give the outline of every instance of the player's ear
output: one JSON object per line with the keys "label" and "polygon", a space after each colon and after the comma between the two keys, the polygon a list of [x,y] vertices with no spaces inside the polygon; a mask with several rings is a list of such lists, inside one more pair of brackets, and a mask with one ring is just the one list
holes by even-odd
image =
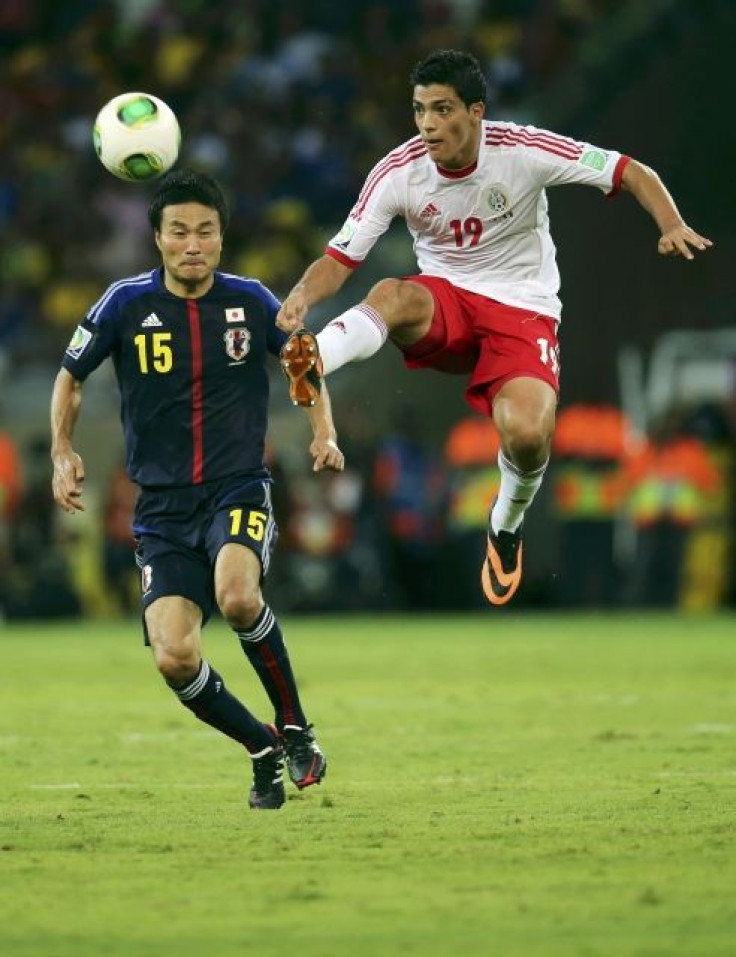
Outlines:
{"label": "player's ear", "polygon": [[160,231],[158,230],[154,230],[154,237],[157,248],[161,251]]}
{"label": "player's ear", "polygon": [[482,120],[485,114],[485,103],[479,100],[478,102],[471,104],[469,108],[469,111],[472,117],[477,121]]}

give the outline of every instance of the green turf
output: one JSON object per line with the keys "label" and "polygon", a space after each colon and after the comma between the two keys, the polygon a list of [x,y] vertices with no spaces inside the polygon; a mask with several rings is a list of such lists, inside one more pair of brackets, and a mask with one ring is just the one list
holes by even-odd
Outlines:
{"label": "green turf", "polygon": [[[280,812],[250,812],[245,804],[249,771],[236,746],[194,720],[165,690],[140,642],[136,623],[0,629],[0,953],[5,957],[197,957],[241,955],[482,957],[730,955],[736,954],[736,621],[732,618],[511,616],[489,614],[475,618],[290,619],[285,626],[305,697],[331,764],[327,782],[292,798]],[[215,622],[205,631],[206,653],[233,689],[266,717],[265,700],[227,628]]]}

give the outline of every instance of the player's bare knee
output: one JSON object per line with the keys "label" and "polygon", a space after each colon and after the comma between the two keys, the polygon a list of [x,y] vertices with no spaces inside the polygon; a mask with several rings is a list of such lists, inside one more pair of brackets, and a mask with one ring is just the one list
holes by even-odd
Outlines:
{"label": "player's bare knee", "polygon": [[181,687],[196,677],[200,665],[199,654],[191,648],[173,646],[163,643],[152,642],[154,660],[157,668],[166,682],[173,687]]}
{"label": "player's bare knee", "polygon": [[391,332],[431,320],[433,310],[433,301],[431,295],[422,287],[415,283],[392,278],[382,280],[373,286],[365,300],[366,304],[378,311]]}
{"label": "player's bare knee", "polygon": [[508,458],[520,469],[524,471],[532,471],[541,467],[549,458],[551,443],[551,432],[541,423],[525,422],[509,432],[504,443],[504,451]]}
{"label": "player's bare knee", "polygon": [[223,616],[234,629],[246,629],[257,619],[263,605],[263,601],[259,591],[253,592],[234,591],[226,591],[217,598],[219,608]]}

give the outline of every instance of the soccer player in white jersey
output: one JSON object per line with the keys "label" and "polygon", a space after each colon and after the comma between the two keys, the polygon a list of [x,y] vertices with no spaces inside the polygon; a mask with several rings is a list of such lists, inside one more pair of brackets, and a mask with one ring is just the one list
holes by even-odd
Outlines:
{"label": "soccer player in white jersey", "polygon": [[[373,168],[341,231],[330,241],[323,256],[312,263],[284,301],[276,324],[293,334],[282,351],[282,365],[290,381],[291,400],[300,405],[314,402],[322,376],[347,363],[374,355],[389,336],[403,353],[408,368],[426,367],[470,375],[465,396],[472,408],[493,418],[500,435],[501,488],[489,516],[487,554],[480,574],[487,601],[497,606],[509,602],[519,586],[522,568],[521,522],[542,481],[549,458],[559,386],[559,277],[549,228],[545,188],[575,182],[596,187],[609,197],[623,187],[653,217],[660,231],[658,253],[693,259],[693,249],[704,250],[712,243],[687,226],[667,190],[654,170],[624,155],[534,127],[485,120],[486,85],[479,64],[469,53],[440,49],[418,64],[410,75],[417,135],[392,151]],[[379,281],[360,304],[337,316],[316,337],[302,328],[308,309],[336,292],[366,256],[395,216],[403,216],[413,239],[419,275]]]}

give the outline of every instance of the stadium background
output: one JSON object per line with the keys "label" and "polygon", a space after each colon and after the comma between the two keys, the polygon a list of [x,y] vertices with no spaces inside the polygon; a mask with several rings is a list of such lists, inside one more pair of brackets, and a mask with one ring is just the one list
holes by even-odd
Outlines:
{"label": "stadium background", "polygon": [[[181,161],[212,171],[227,188],[234,215],[226,240],[225,268],[258,277],[281,296],[343,220],[368,170],[385,151],[413,134],[406,74],[415,61],[435,46],[461,46],[478,54],[493,93],[487,115],[529,122],[631,154],[661,172],[689,224],[715,241],[714,250],[692,263],[659,261],[654,226],[626,195],[608,205],[592,190],[552,190],[549,200],[563,283],[563,414],[553,469],[528,521],[528,570],[518,606],[668,606],[707,610],[734,603],[733,538],[736,335],[728,270],[734,259],[734,138],[729,126],[730,48],[736,13],[729,0],[614,2],[610,0],[404,0],[392,3],[197,2],[6,2],[0,6],[0,431],[2,510],[0,605],[7,618],[114,615],[136,609],[127,528],[132,493],[119,472],[121,452],[116,391],[110,369],[101,370],[87,383],[77,445],[87,464],[86,514],[67,518],[50,503],[47,406],[58,361],[77,321],[110,281],[156,262],[145,214],[150,188],[119,183],[101,168],[91,148],[91,124],[100,105],[120,91],[140,89],[160,95],[178,112],[185,138]],[[397,354],[388,349],[370,362],[341,372],[330,383],[350,471],[336,479],[309,476],[303,417],[288,406],[280,374],[274,369],[271,456],[277,479],[281,553],[269,585],[275,607],[296,611],[473,607],[486,507],[494,483],[493,436],[467,414],[459,381],[432,374],[405,374]],[[412,270],[409,242],[400,223],[328,309],[314,311],[312,326],[359,298],[377,278]]]}

